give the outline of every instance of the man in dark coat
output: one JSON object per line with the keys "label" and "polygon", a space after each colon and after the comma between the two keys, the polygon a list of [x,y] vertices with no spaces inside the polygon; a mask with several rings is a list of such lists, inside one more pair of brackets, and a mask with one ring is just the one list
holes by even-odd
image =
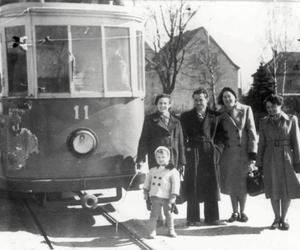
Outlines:
{"label": "man in dark coat", "polygon": [[170,96],[166,94],[162,94],[156,97],[155,104],[157,107],[158,111],[145,117],[144,123],[138,146],[137,162],[138,166],[140,163],[145,161],[145,156],[148,155],[148,161],[149,169],[157,165],[154,154],[155,149],[159,146],[165,146],[170,150],[171,156],[170,162],[174,164],[175,167],[179,169],[186,164],[185,156],[184,143],[182,128],[179,120],[169,112],[170,106]]}
{"label": "man in dark coat", "polygon": [[194,108],[191,110],[183,113],[181,117],[181,121],[183,129],[185,141],[187,163],[185,171],[184,185],[187,201],[187,226],[194,225],[200,222],[200,213],[199,202],[204,202],[204,213],[205,223],[212,225],[219,225],[219,211],[218,207],[219,193],[219,183],[218,179],[217,163],[220,153],[221,148],[215,145],[214,139],[218,122],[218,113],[210,110],[207,108],[208,98],[208,93],[204,88],[200,88],[193,92]]}

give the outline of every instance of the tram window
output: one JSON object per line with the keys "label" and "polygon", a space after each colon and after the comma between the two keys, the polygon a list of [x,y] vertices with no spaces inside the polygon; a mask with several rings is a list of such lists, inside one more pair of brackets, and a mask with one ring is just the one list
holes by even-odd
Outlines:
{"label": "tram window", "polygon": [[69,50],[68,37],[67,26],[36,26],[36,33],[37,67],[38,93],[63,93],[70,92],[69,84],[70,82],[70,77],[69,70],[70,66],[73,62],[73,58],[74,58]]}
{"label": "tram window", "polygon": [[25,26],[16,26],[14,27],[9,27],[5,28],[5,33],[7,44],[6,51],[7,49],[7,64],[8,76],[9,94],[13,94],[20,93],[27,94],[27,89],[28,84],[27,79],[27,59],[26,61],[27,48],[25,32]]}
{"label": "tram window", "polygon": [[144,85],[143,80],[143,69],[144,65],[143,50],[142,51],[143,45],[142,33],[141,31],[137,31],[136,33],[137,39],[136,38],[137,42],[136,40],[137,46],[137,61],[138,69],[137,74],[138,72],[138,89],[142,91],[143,91],[144,88],[143,87]]}
{"label": "tram window", "polygon": [[129,33],[129,29],[127,28],[105,27],[105,40],[107,71],[107,91],[131,91],[131,87],[130,84],[131,80],[130,71],[130,64]]}
{"label": "tram window", "polygon": [[103,79],[102,64],[101,41],[101,31],[100,27],[80,26],[71,26],[72,42],[72,50],[75,61],[73,65],[73,80],[74,88],[76,92],[84,91],[103,92]]}

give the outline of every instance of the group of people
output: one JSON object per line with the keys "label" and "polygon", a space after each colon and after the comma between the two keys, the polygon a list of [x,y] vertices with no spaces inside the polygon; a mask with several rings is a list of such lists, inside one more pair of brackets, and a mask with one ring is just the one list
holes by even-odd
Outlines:
{"label": "group of people", "polygon": [[204,202],[204,220],[207,225],[220,225],[218,201],[220,200],[220,192],[230,196],[232,207],[232,213],[227,222],[247,222],[248,218],[245,212],[245,208],[247,193],[247,176],[250,171],[257,169],[263,173],[266,198],[270,198],[275,218],[269,229],[289,230],[289,225],[286,220],[286,215],[292,198],[300,198],[300,184],[295,173],[300,172],[300,136],[297,117],[292,115],[288,115],[282,111],[283,99],[279,96],[273,94],[266,98],[264,102],[268,115],[260,121],[259,136],[256,131],[253,113],[251,107],[238,102],[236,93],[230,87],[224,87],[219,95],[218,102],[221,107],[217,112],[209,109],[209,96],[206,89],[200,88],[194,91],[192,95],[194,106],[192,110],[182,113],[180,119],[170,113],[171,102],[170,95],[162,94],[156,97],[155,104],[157,108],[156,112],[145,117],[144,123],[138,147],[137,162],[138,166],[148,158],[149,172],[146,177],[144,188],[145,199],[151,201],[151,210],[149,223],[150,237],[155,238],[157,223],[161,223],[162,218],[161,211],[163,209],[171,238],[176,236],[172,213],[180,188],[180,174],[184,175],[183,189],[187,200],[187,226],[197,226],[200,222],[200,203]]}

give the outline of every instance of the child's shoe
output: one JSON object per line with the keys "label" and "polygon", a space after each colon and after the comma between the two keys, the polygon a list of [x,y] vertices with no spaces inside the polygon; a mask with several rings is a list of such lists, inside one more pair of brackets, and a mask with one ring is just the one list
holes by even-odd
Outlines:
{"label": "child's shoe", "polygon": [[170,229],[172,230],[169,230],[169,236],[175,238],[177,237],[177,235],[174,229]]}
{"label": "child's shoe", "polygon": [[155,230],[153,231],[149,234],[149,238],[151,239],[155,239],[156,237],[156,231]]}

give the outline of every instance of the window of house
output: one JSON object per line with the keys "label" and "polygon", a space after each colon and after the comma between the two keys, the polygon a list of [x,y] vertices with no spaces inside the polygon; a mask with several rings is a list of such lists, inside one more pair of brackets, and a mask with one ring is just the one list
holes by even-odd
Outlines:
{"label": "window of house", "polygon": [[27,39],[25,35],[25,26],[15,26],[13,27],[9,27],[5,28],[5,35],[7,43],[6,44],[7,60],[8,82],[9,87],[8,88],[9,94],[27,94],[28,92],[27,64]]}
{"label": "window of house", "polygon": [[293,70],[298,71],[300,70],[300,68],[298,64],[296,64],[293,66]]}
{"label": "window of house", "polygon": [[292,87],[292,80],[287,80],[285,90],[286,91],[288,92],[291,91]]}
{"label": "window of house", "polygon": [[211,53],[211,61],[213,65],[217,65],[218,63],[218,54],[216,53]]}
{"label": "window of house", "polygon": [[130,58],[129,28],[109,27],[105,27],[104,31],[105,33],[106,64],[107,86],[107,91],[131,91]]}
{"label": "window of house", "polygon": [[137,55],[138,77],[138,89],[142,91],[144,89],[143,85],[144,86],[143,70],[144,66],[143,47],[142,31],[137,31],[136,34],[137,51]]}
{"label": "window of house", "polygon": [[70,92],[70,68],[74,62],[74,57],[69,50],[68,33],[67,26],[36,26],[36,43],[37,41],[36,50],[37,70],[38,92],[41,93],[66,93]]}
{"label": "window of house", "polygon": [[100,27],[84,26],[71,26],[72,46],[72,56],[73,56],[71,64],[72,74],[72,80],[74,87],[75,92],[87,91],[90,92],[103,92],[103,79],[101,43],[101,31]]}

